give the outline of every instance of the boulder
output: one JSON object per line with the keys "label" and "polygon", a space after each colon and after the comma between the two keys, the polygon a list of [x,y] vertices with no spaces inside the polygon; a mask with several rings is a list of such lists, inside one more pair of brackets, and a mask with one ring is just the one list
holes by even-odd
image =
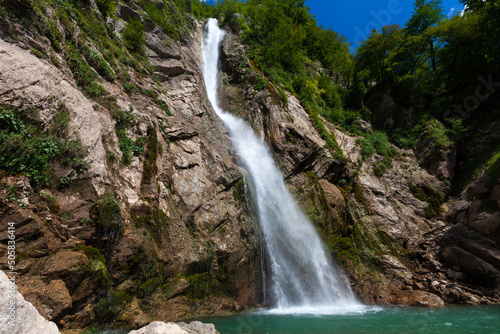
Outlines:
{"label": "boulder", "polygon": [[180,327],[188,333],[191,334],[219,334],[219,333],[215,328],[214,324],[209,324],[203,323],[199,321],[194,321],[188,324],[187,324],[183,322],[178,323],[179,328]]}
{"label": "boulder", "polygon": [[117,9],[116,13],[118,17],[126,21],[135,20],[142,20],[142,18],[138,12],[131,8],[125,5],[122,4],[121,3]]}
{"label": "boulder", "polygon": [[164,58],[171,58],[179,60],[182,58],[179,48],[176,48],[171,46],[167,46],[166,40],[169,45],[175,45],[173,40],[172,40],[166,35],[159,31],[153,30],[153,33],[145,33],[145,42],[147,47],[153,51],[158,55]]}
{"label": "boulder", "polygon": [[419,306],[424,307],[440,307],[444,306],[444,301],[438,296],[434,294],[427,292],[416,290],[404,290],[398,291],[392,296],[392,303],[397,305]]}
{"label": "boulder", "polygon": [[157,321],[155,321],[144,327],[138,330],[131,331],[129,334],[188,334],[188,332],[184,330],[175,323],[168,323]]}
{"label": "boulder", "polygon": [[500,250],[489,246],[472,240],[463,240],[460,244],[461,247],[482,259],[487,262],[491,264],[496,268],[500,268]]}
{"label": "boulder", "polygon": [[140,308],[137,298],[134,297],[131,303],[128,304],[125,309],[115,320],[115,324],[120,327],[127,328],[136,328],[144,326],[149,323],[152,319]]}
{"label": "boulder", "polygon": [[138,330],[131,331],[129,334],[220,334],[215,328],[214,324],[206,324],[199,321],[194,321],[188,324],[181,322],[177,324],[171,322],[167,323],[158,321],[155,321],[144,327]]}
{"label": "boulder", "polygon": [[84,276],[88,262],[88,259],[86,255],[82,253],[69,250],[61,250],[47,257],[43,262],[40,268],[45,277],[64,280],[69,290],[72,291],[80,282]]}
{"label": "boulder", "polygon": [[177,76],[185,72],[182,61],[172,58],[168,59],[162,58],[150,58],[150,62],[152,66],[154,66],[155,70],[166,75],[171,76]]}
{"label": "boulder", "polygon": [[461,271],[470,277],[482,282],[487,285],[493,288],[500,287],[500,273],[494,266],[471,253],[461,248],[454,246],[445,248],[441,255],[443,260],[452,265],[460,267]]}
{"label": "boulder", "polygon": [[[37,333],[50,334],[60,334],[56,324],[47,320],[39,314],[35,307],[20,294],[4,272],[0,270],[0,333],[21,334]],[[15,299],[15,319],[13,322],[9,323],[13,318],[8,318],[12,313],[9,307]],[[10,297],[11,293],[15,296],[14,298]]]}

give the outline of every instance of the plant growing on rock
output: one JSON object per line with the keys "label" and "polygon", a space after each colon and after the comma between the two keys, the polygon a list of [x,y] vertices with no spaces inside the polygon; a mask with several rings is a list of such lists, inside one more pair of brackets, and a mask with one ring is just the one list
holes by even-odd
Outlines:
{"label": "plant growing on rock", "polygon": [[143,47],[145,43],[145,34],[142,22],[138,20],[131,20],[125,27],[122,32],[122,35],[125,45],[129,51],[140,54],[144,53]]}
{"label": "plant growing on rock", "polygon": [[92,206],[91,212],[95,224],[104,229],[118,230],[122,228],[123,222],[122,216],[121,209],[112,192],[107,192]]}
{"label": "plant growing on rock", "polygon": [[[77,167],[82,161],[83,165],[77,168],[79,172],[86,170],[86,164],[81,160],[85,157],[86,152],[77,141],[70,141],[51,134],[44,133],[37,127],[33,125],[26,126],[23,120],[11,108],[0,106],[0,144],[3,148],[3,152],[0,156],[0,169],[5,170],[9,175],[25,174],[35,187],[42,187],[50,185],[52,178],[52,170],[51,163],[57,160],[65,162],[72,167]],[[60,129],[55,133],[61,133]]]}

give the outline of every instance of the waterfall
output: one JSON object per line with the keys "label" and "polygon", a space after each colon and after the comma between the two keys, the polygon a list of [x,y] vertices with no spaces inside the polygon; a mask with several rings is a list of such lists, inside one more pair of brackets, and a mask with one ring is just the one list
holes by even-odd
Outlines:
{"label": "waterfall", "polygon": [[277,313],[308,313],[333,312],[338,309],[357,308],[361,306],[355,299],[347,279],[336,267],[313,226],[294,200],[286,188],[282,174],[275,164],[268,146],[258,138],[250,126],[241,119],[221,110],[217,97],[219,50],[225,32],[218,27],[217,19],[210,19],[207,24],[203,46],[203,73],[208,96],[214,109],[229,131],[232,143],[252,183],[252,191],[259,221],[263,235],[271,272],[270,277],[272,298],[274,305],[273,311]]}

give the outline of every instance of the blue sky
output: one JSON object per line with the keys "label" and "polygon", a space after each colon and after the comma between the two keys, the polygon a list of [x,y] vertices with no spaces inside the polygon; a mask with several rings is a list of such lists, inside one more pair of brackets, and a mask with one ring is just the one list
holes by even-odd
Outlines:
{"label": "blue sky", "polygon": [[[373,28],[380,29],[381,25],[394,24],[399,24],[403,27],[411,15],[413,8],[414,0],[310,0],[306,0],[306,4],[311,9],[310,13],[316,16],[318,24],[330,28],[347,37],[347,39],[351,44],[351,50],[357,47],[359,43],[367,37]],[[454,15],[464,8],[457,0],[442,0],[445,15]]]}

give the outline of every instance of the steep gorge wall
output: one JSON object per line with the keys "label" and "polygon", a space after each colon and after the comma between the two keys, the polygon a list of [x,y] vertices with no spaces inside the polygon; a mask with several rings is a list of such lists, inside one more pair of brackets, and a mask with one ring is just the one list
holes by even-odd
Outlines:
{"label": "steep gorge wall", "polygon": [[[145,53],[151,66],[144,74],[128,67],[129,81],[107,80],[100,76],[96,79],[105,89],[105,98],[89,96],[78,84],[63,52],[54,52],[48,39],[12,20],[3,18],[0,48],[0,96],[2,105],[18,114],[24,122],[34,124],[43,131],[49,132],[63,103],[69,115],[66,139],[78,140],[88,152],[85,157],[86,169],[78,171],[57,160],[51,161],[52,181],[49,187],[32,186],[27,177],[2,174],[0,214],[1,230],[6,232],[9,221],[16,223],[18,289],[42,314],[64,328],[82,328],[96,321],[103,323],[114,321],[116,327],[137,327],[156,319],[161,320],[188,318],[198,315],[221,314],[255,304],[260,300],[261,274],[261,247],[258,228],[245,200],[241,169],[232,161],[234,157],[226,131],[211,108],[206,97],[201,70],[202,25],[190,17],[192,24],[182,42],[171,39],[159,26],[150,26],[145,36]],[[144,20],[140,4],[132,2],[117,8],[118,18],[108,19],[106,27],[114,29],[118,37],[130,16]],[[45,50],[61,61],[56,68],[53,59],[34,56],[32,49]],[[1,264],[5,271],[7,262],[6,234],[2,232]],[[125,154],[124,139],[137,147],[138,154]],[[70,35],[64,43],[79,39],[79,35]],[[98,52],[98,46],[88,44]]]}
{"label": "steep gorge wall", "polygon": [[[498,302],[498,269],[492,256],[494,252],[492,235],[476,236],[488,244],[489,264],[471,254],[466,261],[462,261],[447,247],[456,245],[456,239],[446,237],[455,229],[454,200],[448,200],[451,187],[421,166],[412,150],[396,150],[390,166],[381,176],[377,168],[386,158],[378,154],[363,158],[360,138],[350,135],[323,119],[328,135],[335,137],[346,158],[339,158],[335,151],[326,148],[324,135],[294,95],[286,92],[284,97],[284,87],[278,87],[264,78],[256,63],[247,59],[245,46],[240,42],[239,30],[228,32],[222,46],[224,55],[223,64],[225,86],[221,90],[222,103],[230,111],[246,119],[269,145],[284,174],[290,189],[316,226],[325,242],[347,273],[356,292],[366,303],[418,305],[443,305],[443,300],[449,303],[485,303]],[[481,264],[475,269],[489,277],[480,283],[471,276],[471,264],[474,260]]]}

